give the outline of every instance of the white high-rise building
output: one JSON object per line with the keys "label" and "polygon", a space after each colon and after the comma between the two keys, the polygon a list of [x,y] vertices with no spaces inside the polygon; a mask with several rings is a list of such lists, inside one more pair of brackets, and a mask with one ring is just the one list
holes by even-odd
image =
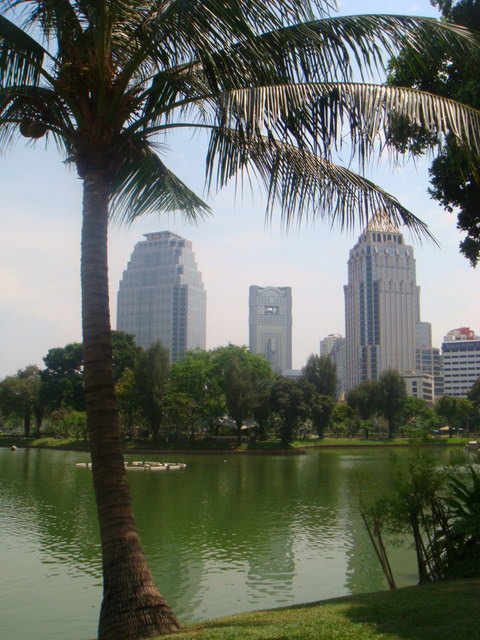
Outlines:
{"label": "white high-rise building", "polygon": [[330,355],[335,346],[339,341],[344,340],[343,336],[337,333],[333,333],[328,335],[320,341],[320,356],[326,356]]}
{"label": "white high-rise building", "polygon": [[420,289],[416,283],[415,259],[412,247],[404,243],[404,239],[398,228],[390,222],[386,214],[379,212],[372,219],[351,251],[348,263],[348,284],[344,287],[346,322],[346,390],[366,379],[377,379],[384,370],[395,369],[401,374],[410,374],[416,371],[417,357],[417,343],[424,348],[431,348],[429,325],[420,321],[419,297]]}
{"label": "white high-rise building", "polygon": [[249,289],[249,348],[252,353],[263,355],[277,372],[291,370],[292,366],[292,295],[290,287],[260,287],[252,284]]}
{"label": "white high-rise building", "polygon": [[448,332],[442,344],[442,352],[444,383],[444,391],[445,395],[466,397],[469,391],[475,382],[480,376],[480,338],[469,327],[462,327]]}
{"label": "white high-rise building", "polygon": [[127,267],[120,282],[117,300],[117,329],[133,334],[137,343],[145,349],[158,340],[169,350],[171,361],[177,361],[186,350],[206,347],[206,295],[201,276],[196,264],[190,241],[168,231],[145,234],[145,240],[136,244]]}

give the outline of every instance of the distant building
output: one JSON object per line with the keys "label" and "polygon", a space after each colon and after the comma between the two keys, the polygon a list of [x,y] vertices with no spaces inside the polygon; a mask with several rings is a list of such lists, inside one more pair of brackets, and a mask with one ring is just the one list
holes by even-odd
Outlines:
{"label": "distant building", "polygon": [[432,347],[431,334],[431,323],[421,322],[417,324],[416,339],[416,352],[415,371],[430,376],[433,380],[433,401],[444,394],[444,383],[442,361],[440,349]]}
{"label": "distant building", "polygon": [[369,223],[350,252],[348,263],[348,283],[344,288],[345,300],[346,352],[346,391],[365,379],[378,379],[382,372],[392,368],[402,374],[409,372],[424,373],[416,370],[417,363],[422,361],[421,355],[417,357],[417,345],[431,349],[428,323],[420,323],[419,297],[420,290],[416,283],[415,259],[412,247],[405,244],[403,236],[398,229],[383,212],[378,212]]}
{"label": "distant building", "polygon": [[442,353],[444,380],[444,391],[445,395],[466,397],[469,391],[475,382],[480,376],[480,339],[469,327],[462,327],[462,328],[451,330],[444,338],[442,345]]}
{"label": "distant building", "polygon": [[426,373],[422,373],[418,374],[414,372],[403,372],[402,377],[405,383],[407,395],[423,399],[431,405],[434,403],[434,381],[432,376]]}
{"label": "distant building", "polygon": [[328,334],[328,335],[320,341],[320,356],[328,356],[331,352],[334,347],[339,341],[344,340],[343,336],[337,333]]}
{"label": "distant building", "polygon": [[343,398],[345,393],[345,386],[346,364],[345,360],[346,356],[345,349],[345,338],[339,334],[330,334],[320,341],[320,356],[327,356],[331,358],[336,365],[337,383],[337,398]]}
{"label": "distant building", "polygon": [[292,296],[291,287],[260,287],[252,284],[249,289],[249,348],[252,353],[263,355],[271,364],[273,369],[279,373],[292,369]]}
{"label": "distant building", "polygon": [[133,334],[137,343],[145,349],[158,340],[169,350],[171,361],[177,361],[186,350],[197,348],[204,349],[206,344],[206,295],[201,276],[196,264],[190,241],[168,231],[145,234],[145,240],[136,244],[127,267],[120,282],[117,300],[117,329]]}

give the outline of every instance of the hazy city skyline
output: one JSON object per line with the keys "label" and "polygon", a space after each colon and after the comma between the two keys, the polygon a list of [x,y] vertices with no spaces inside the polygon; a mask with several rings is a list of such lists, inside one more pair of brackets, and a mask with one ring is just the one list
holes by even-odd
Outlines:
{"label": "hazy city skyline", "polygon": [[[116,324],[115,310],[118,284],[133,247],[147,232],[170,231],[191,241],[207,294],[207,349],[229,343],[248,344],[248,294],[250,286],[291,286],[293,305],[293,368],[301,368],[310,353],[318,353],[320,340],[331,333],[345,334],[343,287],[347,282],[347,263],[349,251],[362,231],[362,224],[345,234],[323,222],[292,228],[288,235],[281,229],[277,218],[265,228],[262,203],[257,192],[251,199],[248,185],[243,198],[236,196],[234,184],[214,197],[206,196],[214,215],[195,226],[187,224],[178,216],[151,216],[140,219],[127,228],[112,224],[110,231],[110,294],[113,328]],[[0,263],[0,292],[2,303],[0,326],[0,379],[30,364],[42,365],[42,359],[50,348],[81,340],[80,319],[79,257],[81,213],[81,187],[75,173],[64,166],[53,144],[46,152],[43,140],[38,142],[35,149],[27,148],[21,142],[0,159],[0,209],[2,233]],[[427,242],[421,245],[402,227],[406,242],[414,246],[417,270],[417,282],[421,289],[421,317],[432,323],[432,343],[439,348],[443,337],[449,330],[465,325],[480,332],[479,270],[473,270],[457,250],[461,236],[456,230],[456,217],[445,212],[428,197],[428,161],[421,159],[416,170],[412,163],[392,171],[387,164],[374,168],[368,175],[427,223],[441,245],[440,249]],[[203,160],[206,144],[204,139],[183,133],[171,140],[166,164],[200,194],[203,189]],[[427,0],[402,4],[373,0],[361,2],[339,2],[340,13],[404,13],[438,16]]]}

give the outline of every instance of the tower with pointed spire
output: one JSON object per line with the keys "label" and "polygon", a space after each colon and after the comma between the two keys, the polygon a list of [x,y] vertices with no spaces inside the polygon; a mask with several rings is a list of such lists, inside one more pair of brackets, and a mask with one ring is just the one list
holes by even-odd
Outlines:
{"label": "tower with pointed spire", "polygon": [[413,248],[405,244],[403,236],[384,212],[376,212],[350,252],[348,263],[348,283],[344,288],[345,302],[346,358],[346,390],[367,379],[377,379],[384,370],[396,369],[402,374],[415,371],[417,348],[431,348],[431,344],[426,344],[429,335],[428,324],[420,322],[419,294],[420,290],[416,283],[416,272]]}

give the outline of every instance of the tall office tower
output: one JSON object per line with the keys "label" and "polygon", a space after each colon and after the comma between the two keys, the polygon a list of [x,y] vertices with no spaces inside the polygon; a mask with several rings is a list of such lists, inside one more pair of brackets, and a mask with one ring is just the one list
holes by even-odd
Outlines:
{"label": "tall office tower", "polygon": [[253,285],[249,289],[249,348],[251,352],[262,355],[270,362],[275,371],[280,372],[292,369],[292,298],[291,287],[261,287]]}
{"label": "tall office tower", "polygon": [[390,369],[398,370],[400,374],[415,371],[417,340],[427,347],[429,336],[427,323],[420,323],[419,300],[419,288],[416,284],[415,261],[412,247],[405,244],[402,235],[383,212],[378,212],[372,219],[351,251],[348,263],[348,284],[344,287],[346,322],[346,386],[347,390],[366,379],[377,379],[383,371]]}
{"label": "tall office tower", "polygon": [[442,354],[444,377],[444,391],[445,395],[466,397],[473,384],[480,376],[480,339],[469,327],[462,327],[462,328],[451,330],[444,338],[442,345]]}
{"label": "tall office tower", "polygon": [[117,300],[117,329],[133,334],[137,343],[145,349],[158,340],[169,350],[171,361],[177,361],[186,350],[206,347],[206,296],[200,272],[197,267],[190,242],[168,231],[154,233],[144,234],[146,239],[136,244],[127,267],[120,282]]}

